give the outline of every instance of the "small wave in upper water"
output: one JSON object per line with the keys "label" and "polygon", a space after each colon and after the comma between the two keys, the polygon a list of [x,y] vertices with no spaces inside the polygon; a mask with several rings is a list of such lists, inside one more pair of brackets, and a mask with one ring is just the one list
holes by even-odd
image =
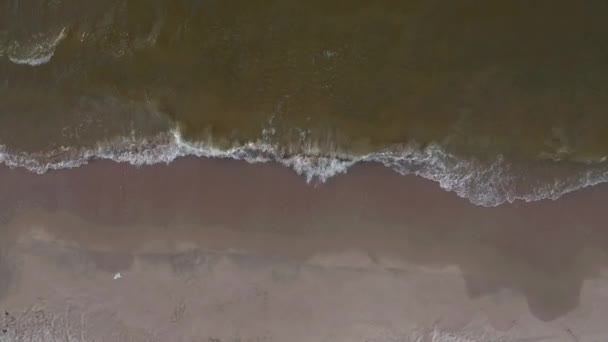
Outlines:
{"label": "small wave in upper water", "polygon": [[32,154],[10,151],[7,147],[0,145],[0,162],[10,167],[21,167],[40,174],[53,170],[78,167],[94,160],[104,159],[139,166],[171,162],[181,157],[191,156],[209,158],[228,158],[246,161],[250,163],[277,162],[292,169],[308,181],[324,182],[334,176],[345,173],[355,164],[365,162],[379,163],[404,175],[415,175],[437,182],[442,188],[481,206],[495,206],[520,200],[528,202],[546,199],[556,199],[572,191],[608,181],[608,166],[604,163],[582,165],[574,163],[540,160],[534,164],[514,165],[500,156],[489,162],[484,162],[474,159],[464,159],[449,153],[437,143],[423,147],[415,144],[359,156],[334,154],[330,155],[321,155],[317,153],[289,155],[282,154],[274,145],[261,142],[253,142],[226,149],[220,149],[208,144],[189,142],[183,139],[177,129],[170,134],[165,134],[152,139],[121,138],[110,143],[103,143],[92,149],[82,149],[68,148],[44,154]]}
{"label": "small wave in upper water", "polygon": [[48,63],[54,55],[56,48],[62,40],[66,38],[67,34],[67,28],[63,28],[58,35],[51,38],[46,38],[34,39],[30,42],[24,44],[17,42],[15,42],[7,48],[7,55],[10,61],[16,64],[22,65],[39,66]]}

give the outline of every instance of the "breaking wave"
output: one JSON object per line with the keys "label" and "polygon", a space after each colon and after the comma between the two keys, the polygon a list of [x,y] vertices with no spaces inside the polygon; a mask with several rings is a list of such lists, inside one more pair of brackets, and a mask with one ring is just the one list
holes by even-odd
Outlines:
{"label": "breaking wave", "polygon": [[39,66],[48,63],[54,55],[56,47],[58,46],[60,42],[66,38],[67,34],[67,28],[63,28],[56,36],[49,38],[34,39],[33,41],[24,44],[17,42],[15,42],[7,48],[5,53],[10,61],[16,64],[22,65]]}
{"label": "breaking wave", "polygon": [[39,174],[54,170],[79,167],[93,160],[109,160],[139,166],[161,163],[170,163],[178,158],[190,156],[208,158],[227,158],[254,163],[276,162],[293,169],[296,173],[305,177],[307,182],[324,182],[334,176],[346,173],[350,167],[358,163],[370,162],[379,163],[403,175],[415,175],[437,182],[442,189],[453,192],[479,206],[494,206],[519,200],[528,202],[546,199],[556,199],[569,192],[608,181],[608,165],[601,163],[591,164],[543,160],[519,166],[509,162],[501,155],[490,161],[462,158],[448,152],[438,144],[421,146],[414,143],[360,156],[341,154],[323,155],[316,152],[289,155],[281,152],[276,146],[262,142],[253,142],[222,150],[210,144],[189,142],[183,139],[177,129],[168,134],[164,134],[152,139],[139,139],[131,137],[124,137],[108,143],[101,143],[91,149],[66,148],[43,154],[36,154],[12,151],[0,144],[0,163],[12,168],[24,168]]}

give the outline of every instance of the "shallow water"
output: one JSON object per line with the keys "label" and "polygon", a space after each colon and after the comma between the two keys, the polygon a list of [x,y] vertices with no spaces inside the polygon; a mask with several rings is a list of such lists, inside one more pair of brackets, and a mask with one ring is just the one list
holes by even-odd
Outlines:
{"label": "shallow water", "polygon": [[[555,171],[544,180],[521,180],[522,173],[492,172],[492,177],[515,178],[516,188],[542,183],[519,197],[526,197],[554,183],[568,182],[569,189],[604,181],[605,167],[586,163],[602,161],[608,149],[608,116],[604,113],[608,75],[605,58],[608,47],[608,5],[601,1],[540,1],[458,2],[416,1],[340,2],[254,1],[218,2],[210,1],[7,1],[0,2],[0,142],[10,154],[28,153],[38,158],[52,151],[53,159],[81,158],[81,149],[128,141],[135,154],[144,147],[133,147],[144,138],[153,139],[177,127],[184,141],[224,149],[252,142],[271,146],[276,155],[334,155],[360,157],[388,149],[408,154],[414,141],[419,155],[436,148],[487,172],[502,157],[516,169],[546,167],[556,160]],[[434,180],[436,161],[422,175]],[[409,163],[399,171],[415,172]],[[564,169],[571,170],[561,179]]]}

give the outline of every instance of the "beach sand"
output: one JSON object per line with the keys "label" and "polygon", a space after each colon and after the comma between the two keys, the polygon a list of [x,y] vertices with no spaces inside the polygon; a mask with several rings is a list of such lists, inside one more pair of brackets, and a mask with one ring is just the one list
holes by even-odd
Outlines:
{"label": "beach sand", "polygon": [[608,280],[606,276],[608,241],[606,203],[608,187],[603,185],[571,193],[555,201],[522,202],[491,208],[475,206],[429,181],[413,176],[402,176],[376,164],[361,164],[323,184],[310,184],[290,170],[273,164],[248,164],[240,161],[185,158],[168,165],[137,167],[99,160],[83,167],[37,175],[21,169],[0,168],[0,308],[2,312],[0,340],[61,341],[457,341],[608,341]]}

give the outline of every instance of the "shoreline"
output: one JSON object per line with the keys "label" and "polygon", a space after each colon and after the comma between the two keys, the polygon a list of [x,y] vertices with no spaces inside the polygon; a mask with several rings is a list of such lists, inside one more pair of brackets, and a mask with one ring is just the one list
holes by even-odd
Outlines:
{"label": "shoreline", "polygon": [[140,140],[124,137],[112,143],[108,142],[91,149],[64,149],[35,154],[12,152],[0,144],[0,165],[10,168],[22,169],[41,175],[49,172],[83,167],[91,163],[112,162],[138,167],[160,164],[170,165],[183,159],[211,159],[241,161],[252,164],[269,163],[287,168],[304,178],[306,183],[324,183],[350,172],[353,167],[364,166],[382,166],[404,176],[413,175],[434,182],[445,191],[452,192],[478,206],[493,207],[508,203],[541,201],[547,199],[555,200],[567,194],[608,182],[608,166],[603,163],[586,163],[540,159],[533,162],[518,164],[507,160],[499,154],[494,161],[460,157],[447,151],[437,143],[423,147],[412,144],[362,155],[332,154],[321,154],[311,146],[310,153],[296,154],[286,154],[273,145],[258,141],[222,149],[210,144],[195,144],[184,140],[178,130],[174,130],[169,134],[163,134],[153,138]]}

